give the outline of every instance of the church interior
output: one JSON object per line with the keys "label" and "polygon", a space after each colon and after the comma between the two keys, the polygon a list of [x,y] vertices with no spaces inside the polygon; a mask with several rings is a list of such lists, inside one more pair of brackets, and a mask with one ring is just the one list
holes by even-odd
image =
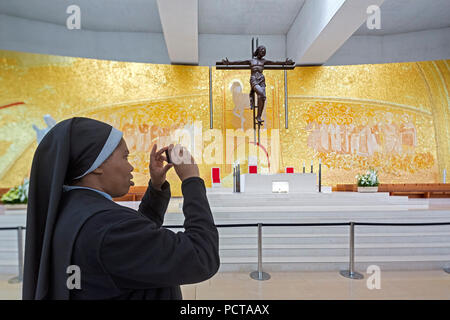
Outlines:
{"label": "church interior", "polygon": [[[129,0],[39,0],[0,0],[0,300],[21,300],[21,293],[28,185],[33,156],[41,140],[56,123],[72,117],[86,117],[102,121],[122,131],[130,153],[134,184],[126,195],[112,199],[119,204],[137,210],[147,188],[149,177],[149,155],[154,143],[160,148],[179,143],[190,151],[198,165],[219,236],[220,269],[215,276],[201,283],[181,285],[184,300],[385,300],[450,299],[450,94],[450,1],[446,0]],[[183,193],[175,169],[166,174],[171,186],[171,198],[162,226],[176,232],[183,231]]]}

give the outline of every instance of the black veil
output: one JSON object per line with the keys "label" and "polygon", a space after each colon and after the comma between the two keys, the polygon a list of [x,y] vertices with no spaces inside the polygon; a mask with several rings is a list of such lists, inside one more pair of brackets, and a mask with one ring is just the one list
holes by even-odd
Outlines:
{"label": "black veil", "polygon": [[25,254],[23,282],[23,299],[46,299],[49,287],[51,259],[56,257],[51,257],[52,247],[52,238],[55,225],[58,218],[58,208],[64,184],[68,184],[76,178],[80,178],[96,168],[112,153],[119,143],[122,137],[122,133],[108,124],[93,119],[77,117],[59,122],[47,133],[38,146],[33,159],[30,178],[27,212]]}

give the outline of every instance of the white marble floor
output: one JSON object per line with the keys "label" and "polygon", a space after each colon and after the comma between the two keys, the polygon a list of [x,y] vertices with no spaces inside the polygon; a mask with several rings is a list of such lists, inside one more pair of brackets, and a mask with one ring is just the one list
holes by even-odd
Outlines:
{"label": "white marble floor", "polygon": [[[352,299],[365,300],[370,299],[379,300],[404,299],[408,300],[425,299],[450,300],[450,275],[441,270],[427,270],[425,271],[381,271],[380,284],[380,289],[368,289],[367,284],[370,275],[364,274],[365,278],[361,280],[353,280],[342,277],[338,272],[283,272],[271,273],[271,279],[264,281],[258,281],[251,279],[247,273],[219,273],[209,280],[196,284],[182,286],[183,298],[187,300],[287,300],[347,300]],[[21,298],[21,284],[9,284],[7,280],[12,275],[0,275],[0,300],[15,300]]]}

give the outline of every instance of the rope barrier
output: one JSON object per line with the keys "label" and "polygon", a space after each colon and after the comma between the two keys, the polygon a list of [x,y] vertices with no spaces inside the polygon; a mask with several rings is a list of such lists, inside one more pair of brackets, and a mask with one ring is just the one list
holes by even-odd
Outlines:
{"label": "rope barrier", "polygon": [[[363,226],[427,226],[450,225],[450,222],[415,223],[394,223],[360,222],[342,222],[340,223],[261,223],[239,224],[219,224],[215,226],[218,228],[258,227],[258,270],[251,273],[250,276],[256,280],[266,280],[270,279],[270,275],[267,273],[262,271],[262,227],[295,227],[306,226],[310,227],[315,226],[350,226],[350,233],[349,237],[350,241],[349,248],[349,270],[344,270],[340,271],[340,274],[345,277],[352,279],[363,279],[363,275],[354,270],[354,226],[358,225]],[[26,229],[25,227],[21,226],[15,227],[0,227],[0,231],[7,230],[18,230],[19,266],[19,275],[9,280],[11,282],[22,282],[23,266],[23,252],[22,248],[23,244],[23,238],[22,231]],[[176,229],[185,227],[182,225],[163,225],[163,227]],[[448,273],[450,273],[450,269],[443,269]]]}

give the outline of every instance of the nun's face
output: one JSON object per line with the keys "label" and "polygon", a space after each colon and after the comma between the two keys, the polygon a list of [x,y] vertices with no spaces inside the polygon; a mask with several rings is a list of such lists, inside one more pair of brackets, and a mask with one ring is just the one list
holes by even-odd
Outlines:
{"label": "nun's face", "polygon": [[133,177],[131,173],[134,169],[132,165],[128,161],[128,157],[129,151],[125,141],[122,137],[122,139],[118,146],[108,159],[100,166],[103,172],[99,178],[103,189],[113,197],[119,197],[128,193],[130,186],[135,184],[131,180]]}

